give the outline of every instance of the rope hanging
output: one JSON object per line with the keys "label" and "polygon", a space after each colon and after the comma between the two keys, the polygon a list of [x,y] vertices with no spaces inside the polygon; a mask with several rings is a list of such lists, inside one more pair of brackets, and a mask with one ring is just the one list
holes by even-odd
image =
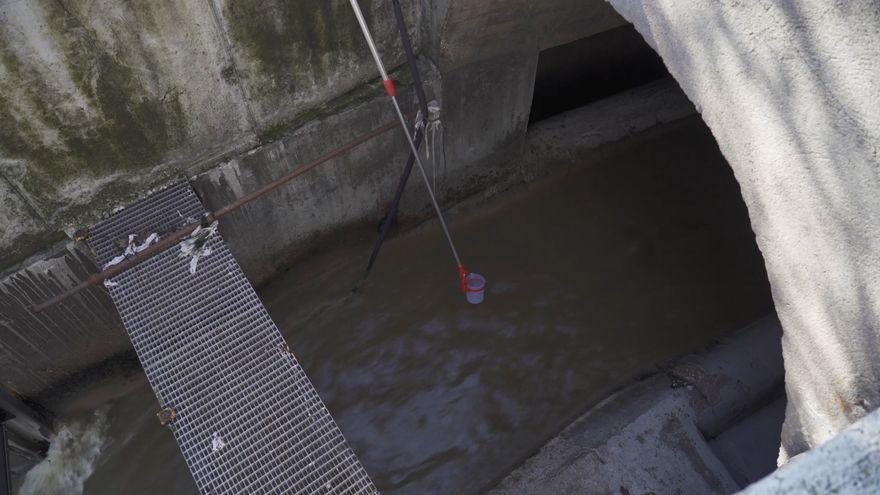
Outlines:
{"label": "rope hanging", "polygon": [[[433,207],[446,238],[455,261],[459,276],[462,291],[467,293],[467,279],[470,272],[466,269],[461,260],[451,235],[420,156],[419,152],[398,101],[395,85],[389,76],[378,52],[375,43],[367,25],[357,0],[349,0],[383,82],[385,89],[391,100],[403,131],[410,147],[411,153],[422,177]],[[399,4],[395,3],[396,8],[395,12],[400,26],[402,16],[399,12]],[[429,114],[427,108],[423,108],[422,114],[426,119]]]}
{"label": "rope hanging", "polygon": [[[392,0],[393,11],[409,68],[413,78],[413,83],[419,104],[419,109],[416,118],[414,142],[416,147],[420,147],[428,123],[426,119],[428,119],[431,111],[426,97],[420,72],[418,68],[411,41],[406,26],[399,0]],[[374,265],[383,244],[387,238],[398,215],[401,199],[415,163],[415,156],[411,151],[402,174],[398,182],[397,188],[389,210],[382,223],[378,237],[375,242],[366,267],[361,277],[351,292],[357,292],[362,284],[368,277]]]}

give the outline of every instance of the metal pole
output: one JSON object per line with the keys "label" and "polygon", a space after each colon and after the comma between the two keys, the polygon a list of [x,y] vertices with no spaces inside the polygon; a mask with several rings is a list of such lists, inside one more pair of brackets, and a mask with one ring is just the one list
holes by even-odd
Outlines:
{"label": "metal pole", "polygon": [[388,81],[390,80],[369,30],[357,0],[350,0],[355,15],[358,21],[367,43],[383,81]]}
{"label": "metal pole", "polygon": [[447,225],[428,178],[419,154],[418,150],[415,146],[413,139],[408,128],[406,120],[395,96],[391,98],[411,150],[414,153],[416,162],[439,221],[446,237],[458,267],[463,266],[460,258],[455,246]]}
{"label": "metal pole", "polygon": [[383,81],[386,89],[390,97],[411,150],[415,157],[416,162],[433,206],[456,262],[458,268],[461,274],[464,268],[433,190],[420,157],[419,153],[408,128],[408,124],[397,100],[394,85],[389,76],[379,55],[375,44],[357,0],[350,0],[354,12]]}

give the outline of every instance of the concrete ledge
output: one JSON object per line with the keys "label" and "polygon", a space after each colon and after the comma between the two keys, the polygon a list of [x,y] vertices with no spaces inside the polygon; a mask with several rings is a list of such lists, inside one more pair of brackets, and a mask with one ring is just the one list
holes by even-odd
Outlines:
{"label": "concrete ledge", "polygon": [[740,492],[744,495],[770,495],[844,493],[851,495],[864,495],[880,493],[880,411],[874,411],[819,447],[796,457],[787,464],[769,476]]}
{"label": "concrete ledge", "polygon": [[563,493],[672,493],[678,490],[682,493],[723,494],[738,490],[737,486],[703,440],[684,404],[673,394],[661,393],[666,381],[659,378],[617,395],[580,419],[544,447],[539,455],[533,458],[489,494],[496,495]]}
{"label": "concrete ledge", "polygon": [[770,403],[737,423],[710,441],[710,445],[718,458],[724,463],[734,480],[743,487],[766,476],[776,470],[786,401],[782,390],[780,390],[780,396]]}
{"label": "concrete ledge", "polygon": [[666,78],[611,96],[580,108],[566,112],[531,125],[526,138],[526,155],[523,170],[526,179],[533,179],[549,172],[554,165],[574,164],[585,152],[604,144],[619,140],[662,123],[668,123],[696,114],[696,110],[673,79]]}
{"label": "concrete ledge", "polygon": [[679,493],[728,494],[741,489],[725,465],[717,458],[705,438],[726,425],[779,389],[783,376],[780,344],[781,329],[775,316],[769,316],[737,333],[708,352],[682,361],[665,375],[657,375],[626,388],[610,397],[579,418],[490,491],[490,495],[562,493]]}

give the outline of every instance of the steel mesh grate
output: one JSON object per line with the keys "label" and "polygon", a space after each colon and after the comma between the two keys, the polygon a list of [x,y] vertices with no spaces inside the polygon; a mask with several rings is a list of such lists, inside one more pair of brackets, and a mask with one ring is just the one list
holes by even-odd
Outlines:
{"label": "steel mesh grate", "polygon": [[[115,285],[108,288],[161,407],[171,407],[178,414],[170,426],[199,489],[205,494],[375,494],[379,493],[357,459],[263,305],[218,233],[207,241],[213,253],[199,261],[195,275],[189,272],[188,260],[179,258],[180,249],[174,247],[111,280]],[[92,229],[90,244],[102,265],[121,253],[128,234],[167,233],[198,219],[206,211],[188,184],[178,184],[120,212]]]}

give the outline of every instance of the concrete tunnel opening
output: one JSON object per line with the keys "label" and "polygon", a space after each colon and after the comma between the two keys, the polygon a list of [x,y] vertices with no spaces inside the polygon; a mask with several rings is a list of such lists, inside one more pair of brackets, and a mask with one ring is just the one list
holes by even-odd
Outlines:
{"label": "concrete tunnel opening", "polygon": [[[722,237],[696,236],[690,239],[701,251],[718,253],[718,258],[698,260],[680,271],[714,269],[727,263],[738,266],[735,273],[716,272],[716,283],[739,285],[739,290],[718,297],[727,298],[728,305],[724,324],[732,335],[756,316],[766,314],[762,321],[774,320],[765,333],[779,334],[765,263],[756,243],[748,212],[732,169],[721,154],[711,132],[697,113],[675,123],[658,126],[673,129],[665,138],[668,146],[692,151],[678,157],[670,181],[679,185],[666,193],[685,199],[677,219],[656,223],[670,229],[685,224],[692,229],[718,230]],[[673,93],[685,97],[659,55],[649,46],[630,23],[580,39],[543,49],[538,58],[529,121],[529,131],[540,134],[542,125],[578,126],[577,113],[587,115],[592,105],[626,106],[639,99],[642,92],[653,98],[651,86],[674,86]],[[732,366],[755,366],[749,362],[748,352],[763,353],[775,369],[775,375],[747,405],[739,404],[726,413],[721,425],[701,430],[700,434],[733,482],[721,492],[742,489],[776,470],[785,405],[785,394],[782,384],[782,356],[772,337],[762,342],[751,341],[752,349],[740,349]],[[656,201],[663,201],[662,196],[647,193],[630,196],[628,200],[643,203],[634,218],[653,208]],[[641,181],[637,174],[656,174],[657,169],[644,168],[621,173],[617,179],[638,188]],[[663,152],[656,153],[646,160],[654,167],[664,162]],[[692,214],[698,210],[709,216],[696,219]],[[645,145],[632,138],[629,144],[636,147]],[[580,131],[588,132],[592,122],[588,122]],[[526,482],[515,489],[532,488]],[[527,470],[511,477],[533,474]],[[495,493],[509,493],[504,489],[496,489]],[[661,282],[651,290],[661,290]],[[654,177],[653,184],[664,183]],[[583,228],[591,229],[588,220]],[[771,349],[764,347],[769,341]]]}
{"label": "concrete tunnel opening", "polygon": [[[620,17],[610,2],[554,0],[554,8],[513,7],[513,2],[405,2],[402,18],[413,30],[417,71],[403,57],[388,2],[361,2],[405,115],[415,115],[418,104],[411,73],[420,72],[439,110],[422,156],[430,177],[409,179],[398,220],[368,282],[351,295],[409,152],[401,135],[382,131],[326,163],[320,157],[394,120],[357,27],[344,0],[316,7],[274,1],[255,9],[215,1],[172,19],[164,11],[151,14],[165,31],[141,37],[140,12],[110,18],[102,11],[13,3],[0,9],[21,36],[0,31],[0,44],[23,69],[0,75],[0,83],[16,90],[24,103],[0,109],[6,120],[59,138],[35,144],[6,129],[0,150],[0,192],[19,225],[0,236],[0,372],[0,440],[8,433],[11,486],[22,495],[44,492],[65,470],[77,473],[58,493],[101,494],[132,485],[133,493],[215,491],[193,479],[169,426],[179,415],[144,373],[115,297],[120,286],[91,288],[39,317],[29,311],[102,267],[84,227],[115,221],[154,199],[215,211],[306,163],[322,165],[218,220],[224,247],[189,256],[192,277],[213,266],[210,252],[232,254],[216,281],[238,275],[241,294],[256,285],[259,305],[284,342],[270,348],[301,365],[363,470],[358,493],[421,494],[561,494],[574,487],[585,493],[734,493],[766,477],[783,461],[779,440],[786,404],[779,322],[768,275],[766,234],[749,214],[749,188],[769,181],[745,182],[716,125],[668,50],[679,45],[644,41],[643,11]],[[482,305],[469,307],[449,274],[450,256],[425,194],[433,186],[467,266],[489,279]],[[49,80],[44,89],[59,103],[56,117],[27,113],[40,106],[23,75]],[[234,432],[217,430],[198,445],[209,445],[208,460],[237,451]],[[104,57],[66,60],[83,42]],[[196,354],[168,346],[160,360],[189,359]],[[90,94],[81,81],[91,81],[112,96]],[[144,66],[155,69],[150,77],[124,69]],[[71,110],[71,101],[89,103],[88,111]],[[133,162],[130,173],[106,164]],[[118,125],[133,132],[92,132]],[[117,254],[104,238],[104,258]],[[346,487],[322,484],[327,494]],[[69,31],[74,15],[83,30]],[[296,471],[313,465],[296,460]]]}
{"label": "concrete tunnel opening", "polygon": [[557,114],[580,107],[624,91],[632,89],[660,79],[671,77],[661,59],[645,41],[632,25],[628,24],[561,45],[542,50],[539,54],[529,123],[532,124]]}

